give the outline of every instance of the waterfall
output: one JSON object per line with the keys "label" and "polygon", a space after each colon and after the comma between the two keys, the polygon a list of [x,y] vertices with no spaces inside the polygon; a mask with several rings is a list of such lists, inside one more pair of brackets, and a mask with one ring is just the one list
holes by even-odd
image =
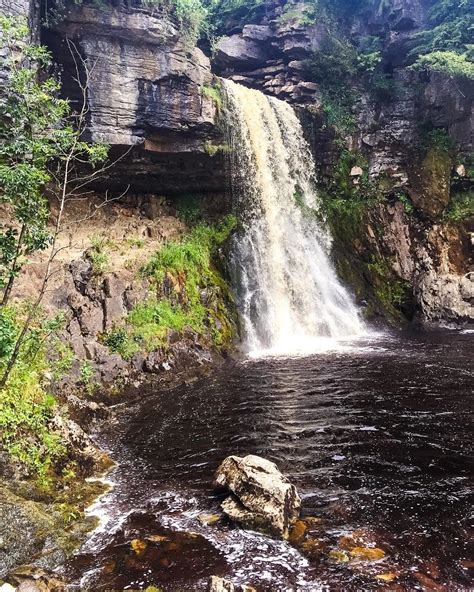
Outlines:
{"label": "waterfall", "polygon": [[363,331],[363,326],[352,298],[339,281],[329,258],[330,236],[321,220],[318,196],[315,189],[314,162],[300,123],[293,108],[284,102],[224,79],[223,83],[229,117],[228,136],[233,198],[243,227],[234,240],[232,262],[233,273],[246,348],[251,352],[267,352],[287,354],[317,350],[323,342],[358,337]]}

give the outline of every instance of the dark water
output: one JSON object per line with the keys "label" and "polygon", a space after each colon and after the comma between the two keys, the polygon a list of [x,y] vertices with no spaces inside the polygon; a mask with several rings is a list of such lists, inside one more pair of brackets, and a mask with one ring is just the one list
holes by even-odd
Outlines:
{"label": "dark water", "polygon": [[[143,393],[143,400],[120,416],[117,424],[100,437],[121,465],[110,475],[116,486],[95,508],[108,520],[67,567],[68,575],[81,582],[80,590],[143,589],[151,583],[169,592],[205,590],[209,575],[220,575],[255,586],[258,591],[375,590],[474,590],[469,574],[473,556],[469,547],[473,467],[472,447],[473,333],[442,332],[407,336],[383,336],[342,351],[290,359],[261,359],[228,365],[212,378],[163,394]],[[314,535],[327,551],[316,558],[306,557],[289,544],[224,524],[205,526],[197,518],[203,512],[216,512],[220,504],[211,487],[213,472],[227,454],[257,454],[272,460],[295,483],[303,500],[303,514],[322,518]],[[338,547],[342,536],[362,531],[367,542],[386,551],[385,558],[375,562],[359,561],[339,562],[327,554]],[[390,572],[391,584],[376,578]]]}

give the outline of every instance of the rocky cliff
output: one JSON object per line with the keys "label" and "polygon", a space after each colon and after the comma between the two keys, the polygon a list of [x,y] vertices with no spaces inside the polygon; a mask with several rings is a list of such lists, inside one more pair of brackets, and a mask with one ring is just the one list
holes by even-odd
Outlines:
{"label": "rocky cliff", "polygon": [[[399,0],[391,2],[367,2],[362,10],[355,9],[349,14],[337,15],[333,19],[313,18],[307,3],[273,3],[250,24],[237,27],[218,41],[213,66],[219,74],[305,108],[305,122],[318,166],[322,192],[344,200],[329,200],[329,217],[335,238],[334,249],[341,275],[354,287],[360,301],[369,301],[370,314],[402,316],[436,322],[467,321],[473,318],[472,245],[472,165],[473,113],[474,80],[433,72],[418,72],[409,67],[415,61],[411,54],[419,34],[429,25],[433,1],[406,2]],[[338,74],[341,63],[331,59],[331,52],[342,52],[335,43],[347,47],[362,47],[368,43],[377,48],[380,62],[373,74],[359,68],[331,93],[324,78],[331,75],[331,66],[316,83],[311,60],[327,60]],[[471,213],[462,220],[449,215],[460,195],[466,195]],[[383,292],[380,284],[397,286],[392,295]],[[333,100],[338,92],[345,100]]]}
{"label": "rocky cliff", "polygon": [[[168,12],[140,3],[112,2],[100,6],[93,2],[69,3],[59,19],[42,28],[42,41],[50,48],[60,69],[64,92],[73,102],[78,99],[74,64],[68,43],[78,47],[83,60],[92,66],[88,93],[90,138],[110,144],[113,156],[121,155],[121,161],[97,185],[95,190],[125,192],[133,204],[184,195],[204,196],[202,203],[224,212],[230,209],[225,151],[225,114],[217,76],[227,77],[298,105],[316,158],[322,195],[330,206],[327,215],[335,236],[334,253],[342,276],[352,285],[360,302],[367,301],[370,314],[438,321],[466,321],[473,317],[473,283],[470,279],[472,219],[454,220],[447,217],[455,192],[469,190],[468,162],[472,151],[472,80],[409,70],[410,50],[417,33],[427,25],[431,1],[375,3],[333,22],[311,18],[304,3],[269,2],[247,22],[227,20],[212,52],[205,53],[182,34],[178,20]],[[313,57],[326,50],[336,27],[357,45],[367,38],[377,38],[383,75],[382,86],[351,77],[350,128],[333,119],[323,83],[315,82],[309,65]],[[358,222],[349,229],[345,213],[334,208],[334,197],[367,202],[356,214]],[[398,286],[395,297],[382,297],[377,285],[386,281]],[[432,141],[440,130],[451,144],[446,149]]]}
{"label": "rocky cliff", "polygon": [[[70,373],[64,383],[45,377],[75,419],[101,417],[98,403],[81,401],[65,389],[66,385],[101,399],[100,383],[118,387],[144,371],[166,377],[171,369],[185,372],[204,367],[237,336],[232,297],[225,281],[225,244],[214,242],[211,225],[204,229],[209,245],[194,276],[207,281],[189,287],[183,269],[161,270],[155,253],[182,240],[197,215],[208,224],[232,210],[227,159],[225,102],[220,91],[219,77],[227,77],[292,103],[299,113],[316,160],[322,212],[332,230],[334,258],[340,275],[351,287],[370,318],[399,324],[406,321],[463,324],[474,320],[473,230],[472,201],[472,80],[409,69],[414,36],[427,25],[431,1],[392,0],[375,3],[351,15],[327,21],[314,19],[304,3],[266,2],[247,20],[229,18],[222,24],[215,44],[190,42],[173,13],[137,1],[63,2],[60,17],[46,21],[43,2],[0,0],[0,12],[27,16],[35,34],[52,51],[64,93],[74,105],[80,98],[74,78],[90,65],[87,136],[110,145],[112,158],[120,160],[94,185],[94,193],[76,210],[67,213],[57,272],[44,304],[48,311],[64,310],[67,321],[62,337],[70,349]],[[377,38],[379,78],[353,71],[343,86],[350,91],[342,108],[314,73],[317,56],[331,57],[328,44],[337,29],[357,47],[367,38]],[[54,546],[61,518],[30,505],[16,515],[24,553],[7,561],[19,538],[0,528],[0,573]],[[166,330],[156,321],[168,311],[156,307],[166,301],[180,307],[190,287],[204,319],[184,317]],[[45,262],[41,255],[28,265],[18,280],[14,296],[20,300],[37,292]],[[0,508],[8,525],[12,505],[21,506],[11,491],[0,492]],[[51,531],[29,548],[31,513],[40,532],[47,521]],[[78,71],[70,50],[73,43],[81,58]],[[69,446],[70,430],[66,432],[69,454],[77,454],[77,441]],[[118,199],[102,207],[105,190]],[[81,492],[81,509],[87,504],[91,492]],[[88,438],[81,433],[81,445],[87,449]],[[15,471],[1,457],[0,467]],[[65,541],[68,552],[78,541]],[[148,275],[136,274],[148,266]],[[58,513],[68,501],[61,499]],[[194,249],[192,238],[185,248]]]}

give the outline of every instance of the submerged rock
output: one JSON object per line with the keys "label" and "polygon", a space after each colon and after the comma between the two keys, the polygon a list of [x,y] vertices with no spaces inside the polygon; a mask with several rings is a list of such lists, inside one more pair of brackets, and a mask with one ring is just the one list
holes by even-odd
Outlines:
{"label": "submerged rock", "polygon": [[17,592],[64,592],[66,588],[65,582],[52,572],[33,566],[24,566],[19,568],[9,575],[9,579],[18,587],[11,588]]}
{"label": "submerged rock", "polygon": [[198,520],[204,525],[210,526],[214,526],[216,524],[220,521],[222,517],[220,514],[205,513],[198,515]]}
{"label": "submerged rock", "polygon": [[224,579],[217,576],[211,576],[208,587],[208,592],[235,592],[235,586],[229,581]]}
{"label": "submerged rock", "polygon": [[218,468],[215,477],[215,485],[220,488],[225,488],[233,494],[222,503],[222,508],[225,514],[234,521],[246,527],[261,530],[270,534],[288,538],[290,525],[298,519],[300,510],[301,502],[295,487],[287,478],[282,475],[274,463],[254,455],[248,455],[244,457],[232,456],[227,457]]}
{"label": "submerged rock", "polygon": [[208,592],[256,592],[255,588],[247,585],[236,586],[230,581],[220,577],[216,576],[211,576],[208,586]]}

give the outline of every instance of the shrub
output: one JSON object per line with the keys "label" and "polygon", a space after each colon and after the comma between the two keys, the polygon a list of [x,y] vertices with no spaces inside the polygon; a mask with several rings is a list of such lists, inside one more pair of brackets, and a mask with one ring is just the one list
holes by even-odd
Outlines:
{"label": "shrub", "polygon": [[86,256],[89,260],[92,266],[93,273],[96,275],[102,275],[107,269],[109,261],[109,257],[107,250],[111,245],[110,240],[102,236],[93,236],[91,239],[91,247],[86,251]]}
{"label": "shrub", "polygon": [[452,77],[466,78],[470,80],[474,80],[474,63],[467,59],[467,54],[460,54],[453,51],[435,51],[421,56],[417,60],[409,69],[421,71],[422,70],[436,72]]}
{"label": "shrub", "polygon": [[[65,452],[57,434],[51,431],[50,424],[55,408],[55,400],[43,386],[44,377],[52,368],[46,356],[47,347],[50,351],[54,334],[62,320],[58,317],[51,320],[38,319],[22,346],[18,360],[11,373],[7,384],[0,392],[0,445],[13,457],[29,469],[33,475],[45,484],[53,465]],[[0,312],[0,372],[5,367],[11,354],[12,345],[16,340],[25,310],[11,307],[3,307]],[[59,347],[56,360],[62,364],[65,353]],[[67,366],[70,358],[63,363]]]}

